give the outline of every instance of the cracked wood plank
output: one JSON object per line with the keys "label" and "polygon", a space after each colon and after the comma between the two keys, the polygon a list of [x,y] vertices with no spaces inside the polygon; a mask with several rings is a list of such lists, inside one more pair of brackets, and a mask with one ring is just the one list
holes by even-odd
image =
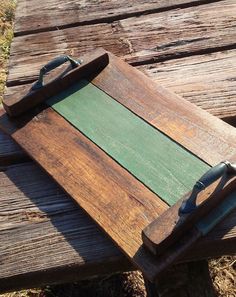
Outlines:
{"label": "cracked wood plank", "polygon": [[226,1],[217,2],[183,9],[179,9],[135,17],[113,22],[72,28],[23,36],[16,37],[12,43],[10,63],[8,79],[8,86],[12,85],[25,83],[36,79],[40,68],[55,56],[66,53],[71,55],[77,57],[94,48],[101,46],[131,63],[141,63],[152,62],[162,59],[168,59],[198,52],[208,52],[218,48],[231,47],[236,33],[235,18],[236,4],[234,0],[224,0]]}
{"label": "cracked wood plank", "polygon": [[[6,167],[4,171],[0,172],[0,200],[1,204],[0,217],[0,260],[1,264],[0,277],[0,291],[44,285],[55,283],[74,281],[97,275],[133,269],[133,267],[106,236],[96,225],[60,188],[33,161],[21,164]],[[199,259],[211,256],[218,256],[224,253],[229,254],[235,252],[236,224],[236,210],[190,250],[182,261]]]}
{"label": "cracked wood plank", "polygon": [[236,50],[230,50],[232,51],[227,51],[188,57],[180,59],[176,59],[154,64],[139,66],[138,69],[142,71],[156,82],[176,93],[182,96],[189,101],[232,124],[236,125],[236,107],[235,103],[236,91],[236,74],[235,70],[236,60]]}
{"label": "cracked wood plank", "polygon": [[133,1],[129,3],[125,0],[118,1],[114,0],[106,1],[102,0],[94,1],[85,0],[81,1],[73,0],[69,1],[59,0],[51,0],[40,2],[36,0],[26,1],[28,0],[18,0],[16,14],[14,31],[15,35],[21,35],[43,31],[47,31],[64,27],[96,23],[107,22],[128,17],[133,15],[137,16],[141,14],[173,9],[179,7],[197,5],[207,3],[203,0],[158,0],[160,1],[152,0],[151,1],[139,0]]}

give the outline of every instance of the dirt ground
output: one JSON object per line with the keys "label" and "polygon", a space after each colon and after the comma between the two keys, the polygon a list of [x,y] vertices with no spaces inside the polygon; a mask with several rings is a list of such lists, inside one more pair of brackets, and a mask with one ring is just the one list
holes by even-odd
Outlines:
{"label": "dirt ground", "polygon": [[[129,272],[87,281],[85,281],[63,285],[51,286],[43,288],[33,289],[14,292],[4,294],[0,294],[0,297],[77,297],[75,296],[84,297],[145,297],[146,295],[143,278],[140,272]],[[227,256],[209,261],[210,271],[216,293],[220,297],[236,297],[236,256]],[[0,100],[1,100],[7,73],[7,60],[9,56],[10,48],[10,44],[13,36],[12,27],[12,23],[14,18],[15,2],[14,0],[0,0]]]}

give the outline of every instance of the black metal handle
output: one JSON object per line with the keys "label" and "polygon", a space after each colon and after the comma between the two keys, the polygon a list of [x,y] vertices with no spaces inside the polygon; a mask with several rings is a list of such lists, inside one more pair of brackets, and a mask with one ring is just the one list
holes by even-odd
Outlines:
{"label": "black metal handle", "polygon": [[198,194],[207,187],[225,174],[236,174],[236,164],[232,164],[228,161],[224,161],[213,167],[206,172],[195,184],[193,188],[192,192],[190,196],[187,200],[184,200],[179,210],[180,214],[184,214],[189,213],[196,209],[196,199]]}
{"label": "black metal handle", "polygon": [[39,77],[35,84],[32,86],[31,90],[35,90],[43,87],[43,79],[44,75],[54,69],[67,62],[70,62],[73,69],[74,68],[75,68],[82,64],[82,60],[77,60],[77,61],[66,55],[62,55],[64,56],[60,56],[54,59],[41,68],[39,73]]}

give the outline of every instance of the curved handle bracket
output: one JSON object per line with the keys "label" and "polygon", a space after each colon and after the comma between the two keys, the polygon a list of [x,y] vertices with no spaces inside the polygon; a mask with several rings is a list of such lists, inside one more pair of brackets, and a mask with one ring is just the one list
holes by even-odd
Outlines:
{"label": "curved handle bracket", "polygon": [[73,59],[69,56],[65,55],[61,56],[60,56],[54,59],[48,63],[40,69],[39,76],[38,80],[34,83],[31,89],[32,90],[36,90],[41,88],[44,86],[43,79],[45,74],[49,72],[67,62],[70,62],[72,68],[75,68],[82,64],[82,60],[77,60],[77,61]]}

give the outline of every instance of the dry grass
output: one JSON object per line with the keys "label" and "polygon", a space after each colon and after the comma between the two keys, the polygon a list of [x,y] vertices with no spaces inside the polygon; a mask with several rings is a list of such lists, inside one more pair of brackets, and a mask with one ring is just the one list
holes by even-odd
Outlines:
{"label": "dry grass", "polygon": [[7,74],[6,67],[10,51],[10,46],[13,35],[12,25],[14,17],[14,13],[16,4],[15,0],[1,0],[0,3],[0,101],[1,101]]}
{"label": "dry grass", "polygon": [[[95,296],[100,297],[104,296],[115,297],[146,297],[143,279],[139,272],[133,272],[131,273],[124,273],[106,278],[102,278],[91,281],[84,281],[77,284],[71,284],[49,287],[41,289],[36,289],[26,290],[4,294],[0,294],[0,297],[66,297],[83,296],[90,297]],[[10,44],[13,37],[12,25],[14,16],[14,11],[16,4],[14,0],[1,0],[0,7],[0,100],[5,85],[7,70],[7,62],[10,50]],[[219,297],[236,297],[236,257],[226,256],[218,259],[210,260],[210,270],[214,286],[217,292]]]}
{"label": "dry grass", "polygon": [[24,290],[16,292],[7,293],[3,294],[0,294],[0,297],[46,297],[41,289],[32,289],[30,290]]}
{"label": "dry grass", "polygon": [[236,297],[236,256],[225,256],[220,258],[211,260],[209,263],[211,276],[212,278],[215,289],[218,293],[218,297]]}

